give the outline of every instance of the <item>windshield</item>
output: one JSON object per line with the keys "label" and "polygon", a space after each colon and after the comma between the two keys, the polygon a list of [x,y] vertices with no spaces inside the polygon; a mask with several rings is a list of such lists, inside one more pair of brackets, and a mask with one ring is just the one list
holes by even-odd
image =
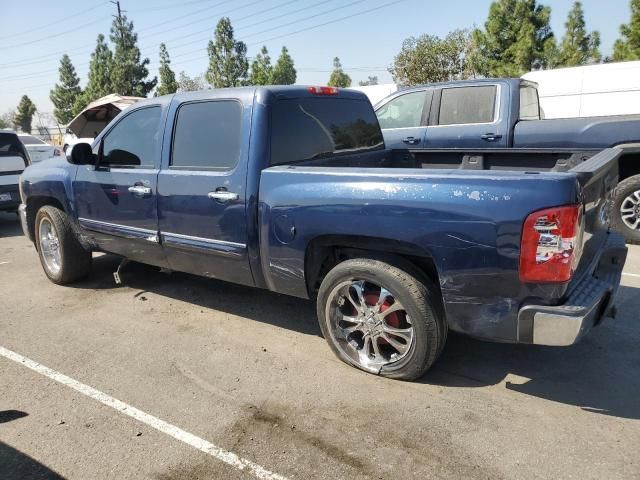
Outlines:
{"label": "windshield", "polygon": [[324,158],[342,154],[357,153],[384,148],[383,137],[371,104],[365,100],[333,98],[304,98],[280,100],[274,103],[272,117],[271,153],[271,165],[285,164],[318,158]]}

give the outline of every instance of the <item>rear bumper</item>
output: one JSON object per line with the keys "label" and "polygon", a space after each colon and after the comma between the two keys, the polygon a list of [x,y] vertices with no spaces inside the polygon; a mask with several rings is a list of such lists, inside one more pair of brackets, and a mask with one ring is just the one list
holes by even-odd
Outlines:
{"label": "rear bumper", "polygon": [[554,346],[564,346],[571,345],[579,341],[590,329],[604,318],[614,313],[613,300],[620,283],[622,271],[626,259],[627,251],[623,237],[615,232],[610,234],[593,271],[580,281],[572,291],[564,304],[556,306],[526,305],[518,311],[518,342]]}
{"label": "rear bumper", "polygon": [[[0,211],[16,211],[21,202],[20,197],[19,188],[17,184],[13,185],[0,185],[0,207]],[[10,199],[6,200],[2,199],[1,198],[7,195],[10,195]]]}

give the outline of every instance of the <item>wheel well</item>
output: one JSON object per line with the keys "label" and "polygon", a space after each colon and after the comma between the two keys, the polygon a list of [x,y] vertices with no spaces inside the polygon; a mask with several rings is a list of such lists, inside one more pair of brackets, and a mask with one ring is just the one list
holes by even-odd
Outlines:
{"label": "wheel well", "polygon": [[625,179],[635,175],[640,174],[640,151],[636,151],[635,149],[622,155],[619,160],[619,182]]}
{"label": "wheel well", "polygon": [[37,196],[35,197],[29,197],[27,200],[26,215],[27,225],[29,232],[29,236],[33,241],[35,238],[35,223],[37,212],[44,206],[49,205],[57,208],[65,212],[65,210],[62,204],[56,198],[50,197]]}
{"label": "wheel well", "polygon": [[416,246],[399,241],[380,238],[361,236],[325,236],[317,238],[310,242],[307,248],[305,258],[305,275],[309,297],[314,299],[324,278],[329,271],[338,264],[348,259],[373,257],[383,260],[404,264],[408,270],[415,270],[418,275],[429,280],[438,288],[440,284],[437,270],[434,262],[427,252],[419,252],[416,256]]}

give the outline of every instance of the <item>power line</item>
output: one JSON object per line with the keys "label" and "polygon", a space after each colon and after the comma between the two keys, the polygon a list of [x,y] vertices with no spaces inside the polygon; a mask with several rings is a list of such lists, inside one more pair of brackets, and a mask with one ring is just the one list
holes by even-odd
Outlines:
{"label": "power line", "polygon": [[[306,5],[305,7],[282,14],[268,18],[243,27],[237,30],[242,30],[274,20],[298,13],[301,11],[310,9]],[[165,43],[170,46],[172,51],[176,49],[202,42],[209,40],[210,36],[205,37],[207,38],[198,38],[194,40],[186,42],[171,45],[170,42],[175,39],[170,39],[164,42]],[[283,4],[277,5],[275,7],[257,12],[255,14],[242,17],[234,20],[235,25],[243,20],[254,17],[254,16],[280,7],[293,2],[289,1]],[[210,33],[211,28],[206,29],[195,32],[179,37],[181,39],[203,33]],[[171,55],[171,58],[178,58],[193,52],[187,52],[176,55]],[[327,0],[322,4],[316,4],[322,7],[328,3],[336,0]]]}
{"label": "power line", "polygon": [[[50,40],[50,39],[55,38],[71,33],[68,28],[64,31],[56,34],[50,34],[44,37],[29,41],[11,45],[3,45],[3,49],[8,49],[20,47],[24,47],[23,46]],[[101,18],[88,23],[83,23],[82,28],[96,24],[110,18],[111,17],[101,17]],[[77,33],[77,29],[72,31]]]}
{"label": "power line", "polygon": [[283,38],[315,29],[331,24],[346,20],[352,18],[385,8],[405,1],[407,0],[396,0],[367,10],[342,17],[329,21],[309,27],[285,34],[269,38],[255,43],[249,44],[249,46],[253,46],[277,39]]}
{"label": "power line", "polygon": [[[258,45],[273,40],[283,38],[305,32],[362,15],[388,7],[402,2],[407,0],[396,0],[376,7],[334,19],[291,32],[276,36],[250,44],[250,46]],[[0,80],[16,80],[34,78],[40,76],[50,75],[52,71],[47,69],[46,71],[36,72],[26,75],[18,75],[1,78]],[[302,21],[318,17],[324,13],[320,13],[301,19],[268,29],[270,31]],[[202,57],[202,53],[198,53],[198,55],[193,57],[187,58],[180,62],[176,63],[172,62],[173,66],[183,64]],[[360,3],[365,0],[358,0],[347,5],[331,10],[335,11],[355,4]],[[176,55],[172,58],[179,58],[191,52],[186,52],[185,54]],[[78,66],[87,66],[89,62],[78,64]],[[249,5],[247,5],[238,8],[243,8]],[[261,22],[256,22],[255,25]],[[265,21],[269,21],[274,18]]]}
{"label": "power line", "polygon": [[10,35],[1,36],[0,39],[11,38],[18,36],[29,34],[43,29],[49,28],[51,24],[57,24],[76,17],[88,12],[93,12],[98,6],[105,5],[109,2],[103,1],[90,8],[62,18],[51,21],[44,25],[20,32],[17,32]]}

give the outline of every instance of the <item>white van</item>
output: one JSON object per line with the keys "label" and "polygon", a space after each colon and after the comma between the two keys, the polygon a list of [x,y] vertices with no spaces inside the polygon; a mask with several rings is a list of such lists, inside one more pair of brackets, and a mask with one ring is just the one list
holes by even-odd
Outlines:
{"label": "white van", "polygon": [[564,118],[640,114],[640,61],[632,61],[529,72],[521,77],[538,84],[540,102],[545,118]]}

